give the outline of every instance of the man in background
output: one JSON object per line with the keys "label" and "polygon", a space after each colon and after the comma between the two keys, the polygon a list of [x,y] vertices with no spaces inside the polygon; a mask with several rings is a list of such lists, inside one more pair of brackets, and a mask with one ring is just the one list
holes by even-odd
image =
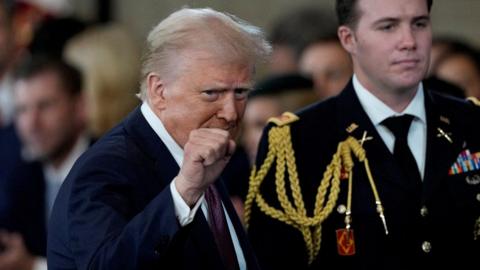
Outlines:
{"label": "man in background", "polygon": [[0,225],[5,231],[0,232],[0,241],[4,248],[0,256],[0,269],[46,269],[46,226],[56,195],[61,184],[66,177],[76,159],[86,150],[90,143],[84,132],[85,126],[84,105],[81,90],[81,75],[76,69],[59,60],[39,57],[26,60],[20,64],[14,78],[14,101],[16,110],[15,123],[22,145],[22,157],[24,161],[20,162],[7,177],[1,188],[2,198],[7,202],[0,211]]}

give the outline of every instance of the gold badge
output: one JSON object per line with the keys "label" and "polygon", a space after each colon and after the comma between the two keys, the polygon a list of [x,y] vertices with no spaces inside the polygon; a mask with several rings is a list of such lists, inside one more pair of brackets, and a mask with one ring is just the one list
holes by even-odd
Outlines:
{"label": "gold badge", "polygon": [[353,229],[338,229],[337,231],[336,229],[337,246],[337,250],[339,255],[344,256],[351,256],[355,254],[355,247],[354,234]]}

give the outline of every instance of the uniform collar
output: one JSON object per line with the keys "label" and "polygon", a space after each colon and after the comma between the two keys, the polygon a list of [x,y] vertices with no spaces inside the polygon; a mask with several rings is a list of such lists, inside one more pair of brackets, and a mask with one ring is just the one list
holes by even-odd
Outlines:
{"label": "uniform collar", "polygon": [[417,89],[415,96],[403,112],[398,113],[393,110],[387,105],[379,99],[363,86],[358,80],[357,76],[355,74],[353,77],[353,84],[355,92],[358,97],[360,103],[366,113],[374,125],[377,126],[384,120],[389,117],[407,114],[413,115],[416,119],[420,120],[424,124],[426,124],[425,100],[423,88],[423,84],[421,82]]}

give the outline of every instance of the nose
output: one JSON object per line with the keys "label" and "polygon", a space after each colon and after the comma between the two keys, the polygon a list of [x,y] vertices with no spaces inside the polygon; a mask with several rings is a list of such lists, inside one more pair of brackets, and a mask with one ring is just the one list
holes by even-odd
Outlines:
{"label": "nose", "polygon": [[401,32],[401,36],[400,49],[403,50],[414,50],[416,47],[416,40],[413,28],[409,26],[408,27],[404,27],[403,31]]}
{"label": "nose", "polygon": [[235,97],[234,93],[228,93],[224,98],[223,102],[220,109],[217,114],[218,117],[225,120],[227,123],[231,124],[235,124],[239,117],[239,102],[244,102],[242,101],[236,100]]}

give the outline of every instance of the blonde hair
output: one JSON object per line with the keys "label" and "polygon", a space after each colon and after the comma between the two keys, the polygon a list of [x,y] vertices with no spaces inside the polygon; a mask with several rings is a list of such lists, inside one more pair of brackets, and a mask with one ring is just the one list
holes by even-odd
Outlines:
{"label": "blonde hair", "polygon": [[138,81],[140,65],[140,49],[130,34],[120,26],[111,24],[91,28],[73,38],[67,44],[63,55],[67,61],[81,70],[83,74],[85,91],[87,98],[87,110],[89,130],[94,136],[100,136],[110,129],[131,111],[138,103],[135,93],[138,88]]}
{"label": "blonde hair", "polygon": [[220,56],[226,60],[238,60],[254,64],[258,61],[265,61],[271,51],[271,46],[266,40],[262,31],[258,28],[232,15],[216,11],[209,8],[197,9],[183,8],[173,13],[154,27],[148,36],[144,56],[142,60],[141,79],[141,88],[139,96],[142,100],[146,100],[146,79],[149,73],[154,72],[158,72],[161,74],[167,74],[172,71],[172,66],[173,58],[186,49],[206,50]]}

